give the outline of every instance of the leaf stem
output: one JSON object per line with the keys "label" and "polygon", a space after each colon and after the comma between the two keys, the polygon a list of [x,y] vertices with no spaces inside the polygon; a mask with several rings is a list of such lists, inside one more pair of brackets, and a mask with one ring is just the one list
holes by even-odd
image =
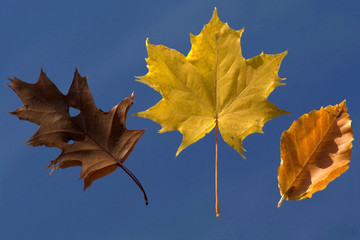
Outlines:
{"label": "leaf stem", "polygon": [[215,145],[215,201],[216,217],[220,217],[219,201],[218,196],[218,121],[216,118],[215,136],[216,140]]}
{"label": "leaf stem", "polygon": [[148,201],[146,193],[138,179],[136,178],[134,174],[122,164],[121,163],[117,163],[119,167],[123,169],[133,180],[141,190],[144,196],[145,204],[148,205]]}
{"label": "leaf stem", "polygon": [[283,195],[282,196],[278,203],[277,207],[280,208],[281,205],[285,197],[285,194]]}

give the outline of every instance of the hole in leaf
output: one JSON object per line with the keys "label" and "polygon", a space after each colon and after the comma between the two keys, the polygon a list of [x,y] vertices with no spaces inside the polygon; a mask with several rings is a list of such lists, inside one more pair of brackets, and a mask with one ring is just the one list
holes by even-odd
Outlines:
{"label": "hole in leaf", "polygon": [[74,143],[74,140],[71,139],[66,143],[70,145]]}
{"label": "hole in leaf", "polygon": [[80,112],[81,111],[75,108],[71,107],[69,109],[69,113],[71,117],[73,117],[77,116]]}

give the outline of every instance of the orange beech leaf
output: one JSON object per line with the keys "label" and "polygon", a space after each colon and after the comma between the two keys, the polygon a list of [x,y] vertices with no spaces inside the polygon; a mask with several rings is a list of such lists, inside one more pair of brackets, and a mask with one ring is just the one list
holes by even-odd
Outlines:
{"label": "orange beech leaf", "polygon": [[[62,150],[61,154],[54,160],[53,159],[48,167],[53,166],[51,173],[54,169],[76,166],[81,166],[81,170],[80,179],[84,178],[84,190],[90,186],[94,180],[106,176],[112,172],[118,167],[122,168],[135,182],[143,192],[146,205],[147,203],[147,197],[140,183],[137,179],[123,164],[144,132],[144,130],[130,130],[126,129],[126,116],[128,111],[134,100],[134,94],[126,98],[108,112],[104,112],[96,107],[90,91],[85,77],[81,77],[77,70],[75,70],[73,82],[67,95],[63,95],[42,70],[38,80],[35,84],[30,84],[22,81],[16,78],[10,78],[11,83],[9,85],[21,99],[24,106],[10,113],[17,116],[22,120],[27,120],[36,123],[40,126],[36,133],[27,141],[28,144],[34,146],[44,145],[48,147],[57,147]],[[72,107],[81,111],[77,116],[71,117],[68,109]],[[75,141],[72,143],[68,141]]]}
{"label": "orange beech leaf", "polygon": [[333,180],[338,177],[348,169],[351,155],[351,150],[353,138],[353,131],[351,127],[351,123],[345,102],[344,100],[341,104],[333,106],[330,105],[325,108],[322,107],[319,111],[314,110],[308,114],[305,114],[295,121],[287,131],[284,131],[281,137],[281,163],[278,172],[279,189],[282,197],[277,206],[280,207],[283,200],[299,200],[307,198],[311,198],[313,193],[325,189],[328,184]]}

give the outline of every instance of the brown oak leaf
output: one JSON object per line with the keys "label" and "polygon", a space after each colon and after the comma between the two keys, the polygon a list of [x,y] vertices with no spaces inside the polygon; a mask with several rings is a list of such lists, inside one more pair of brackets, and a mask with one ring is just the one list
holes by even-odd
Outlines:
{"label": "brown oak leaf", "polygon": [[[48,167],[54,166],[52,170],[60,168],[65,168],[75,166],[81,166],[81,170],[80,179],[84,178],[84,190],[90,186],[94,180],[106,176],[112,172],[118,167],[122,168],[135,182],[142,191],[147,205],[147,198],[143,187],[137,179],[123,164],[144,132],[144,130],[130,130],[126,129],[126,119],[127,113],[134,100],[134,93],[130,96],[126,98],[108,112],[104,112],[96,107],[85,77],[81,77],[77,70],[75,70],[73,82],[67,95],[63,95],[42,70],[36,84],[31,84],[24,82],[17,78],[9,78],[11,82],[9,86],[13,89],[23,102],[24,106],[10,113],[18,116],[19,119],[34,122],[40,126],[36,133],[27,141],[28,144],[34,146],[44,145],[48,147],[57,147],[62,150],[61,154],[54,160],[53,159]],[[72,107],[81,111],[77,116],[71,116],[68,109]]]}

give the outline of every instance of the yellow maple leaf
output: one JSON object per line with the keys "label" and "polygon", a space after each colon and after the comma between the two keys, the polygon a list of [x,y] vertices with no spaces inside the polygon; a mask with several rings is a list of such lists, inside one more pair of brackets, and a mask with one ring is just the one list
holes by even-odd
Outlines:
{"label": "yellow maple leaf", "polygon": [[[203,137],[214,128],[219,129],[224,141],[236,150],[243,157],[242,141],[248,135],[255,132],[261,132],[264,123],[278,116],[289,113],[278,108],[266,99],[276,86],[282,85],[278,72],[281,62],[287,52],[272,55],[263,53],[250,59],[245,59],[241,54],[240,39],[243,29],[236,31],[218,19],[216,7],[209,22],[197,36],[190,34],[192,47],[187,57],[177,51],[161,45],[153,45],[146,40],[148,55],[147,60],[149,71],[145,76],[137,78],[142,82],[160,92],[163,98],[154,106],[135,115],[153,120],[162,126],[161,132],[177,130],[183,134],[182,142],[176,153],[176,156],[185,148]],[[216,158],[216,175],[217,173],[217,156]]]}
{"label": "yellow maple leaf", "polygon": [[330,105],[317,111],[314,110],[308,114],[305,114],[295,121],[287,131],[284,131],[281,137],[281,163],[278,172],[279,189],[282,196],[277,206],[280,207],[283,200],[299,200],[307,198],[311,198],[313,193],[325,189],[328,184],[333,180],[338,177],[348,169],[351,155],[351,150],[353,138],[353,131],[351,127],[351,123],[345,102],[344,100],[341,104],[333,106]]}

